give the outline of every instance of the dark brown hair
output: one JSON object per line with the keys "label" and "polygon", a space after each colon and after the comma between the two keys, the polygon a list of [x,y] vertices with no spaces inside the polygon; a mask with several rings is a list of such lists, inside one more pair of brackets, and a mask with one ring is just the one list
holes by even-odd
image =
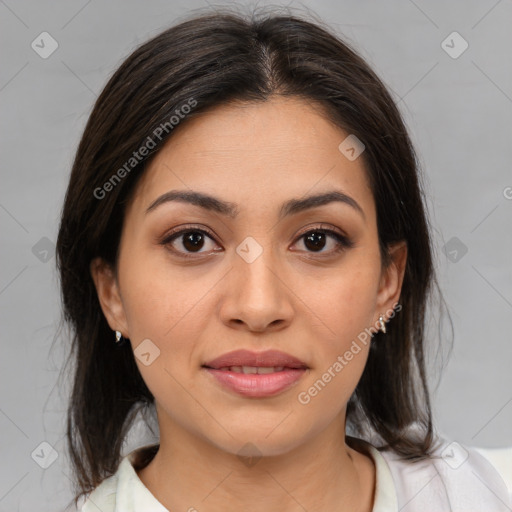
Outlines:
{"label": "dark brown hair", "polygon": [[[355,51],[318,21],[312,22],[295,15],[270,13],[243,15],[233,12],[200,14],[166,30],[135,50],[112,76],[94,105],[76,154],[65,199],[57,244],[57,263],[60,274],[64,319],[72,329],[73,387],[67,417],[67,439],[79,494],[84,495],[117,470],[123,441],[138,410],[155,402],[141,377],[129,346],[117,349],[112,332],[102,312],[89,268],[92,259],[99,256],[115,268],[125,207],[149,161],[176,129],[186,127],[188,118],[229,101],[263,102],[275,95],[301,98],[311,103],[340,128],[357,136],[366,146],[362,155],[376,205],[379,239],[384,265],[389,245],[397,241],[407,241],[408,256],[401,296],[401,311],[388,325],[388,334],[376,333],[362,378],[348,404],[347,427],[360,436],[377,436],[379,449],[390,448],[406,459],[419,460],[429,455],[435,442],[426,373],[425,348],[425,317],[428,298],[435,285],[430,236],[420,184],[417,159],[401,115],[383,83]],[[148,144],[149,136],[155,143],[150,155],[132,162],[133,152]],[[154,134],[161,126],[167,126],[159,140]],[[179,114],[179,126],[173,127],[170,118]],[[186,110],[183,106],[194,102],[194,108]]]}

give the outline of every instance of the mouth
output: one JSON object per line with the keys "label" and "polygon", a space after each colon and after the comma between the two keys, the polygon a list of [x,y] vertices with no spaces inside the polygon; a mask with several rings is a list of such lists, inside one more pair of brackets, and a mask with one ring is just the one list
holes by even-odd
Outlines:
{"label": "mouth", "polygon": [[224,389],[246,397],[259,398],[274,396],[283,392],[298,382],[309,368],[306,364],[294,356],[278,351],[269,351],[258,353],[242,350],[225,354],[203,365],[202,368]]}
{"label": "mouth", "polygon": [[[269,374],[282,371],[286,368],[282,366],[271,367],[255,366],[234,366],[226,367],[228,366],[220,368],[209,368],[212,369],[216,369],[222,371],[228,371],[236,373],[251,374],[258,374],[260,375],[265,374]],[[209,366],[204,366],[207,368]]]}
{"label": "mouth", "polygon": [[[257,373],[252,369],[272,368],[276,371],[281,371],[285,368],[298,369],[304,369],[309,367],[303,361],[287,353],[275,350],[269,350],[262,352],[254,352],[247,350],[237,350],[222,355],[202,365],[207,368],[224,370],[231,369],[238,373]],[[243,370],[248,368],[248,371]]]}

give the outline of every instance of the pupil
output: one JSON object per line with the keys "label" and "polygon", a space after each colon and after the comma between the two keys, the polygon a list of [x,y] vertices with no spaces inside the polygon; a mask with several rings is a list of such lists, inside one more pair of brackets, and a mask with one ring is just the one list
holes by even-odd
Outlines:
{"label": "pupil", "polygon": [[[325,245],[325,233],[313,232],[308,235],[305,240],[305,243],[308,248],[312,248],[315,250],[322,249]],[[308,244],[310,242],[313,244],[312,247],[309,247]]]}
{"label": "pupil", "polygon": [[204,242],[202,234],[197,232],[191,232],[185,235],[184,234],[184,239],[183,243],[184,247],[188,250],[194,251],[202,248]]}

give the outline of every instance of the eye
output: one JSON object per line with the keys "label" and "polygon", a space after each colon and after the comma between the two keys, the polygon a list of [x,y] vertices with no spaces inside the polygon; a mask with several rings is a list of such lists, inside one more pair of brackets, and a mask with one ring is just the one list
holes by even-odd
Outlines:
{"label": "eye", "polygon": [[[194,254],[206,254],[214,252],[218,252],[222,250],[215,242],[213,235],[203,229],[192,227],[179,230],[167,234],[160,244],[167,247],[178,256],[186,258],[195,258]],[[339,232],[319,226],[309,230],[300,235],[296,242],[302,241],[306,252],[328,256],[334,254],[338,253],[348,248],[353,247],[354,243],[345,235]],[[210,242],[210,248],[207,247]]]}
{"label": "eye", "polygon": [[[171,251],[178,253],[179,256],[194,258],[193,253],[203,254],[201,253],[216,252],[219,250],[214,243],[212,247],[208,248],[208,241],[215,242],[212,235],[205,231],[206,230],[190,227],[189,228],[169,233],[160,243],[165,246],[169,247]],[[205,251],[201,250],[206,247]]]}
{"label": "eye", "polygon": [[319,227],[310,230],[300,235],[298,241],[303,241],[303,245],[306,249],[307,252],[326,254],[331,254],[340,252],[348,248],[353,247],[353,242],[345,235],[339,232],[329,229]]}

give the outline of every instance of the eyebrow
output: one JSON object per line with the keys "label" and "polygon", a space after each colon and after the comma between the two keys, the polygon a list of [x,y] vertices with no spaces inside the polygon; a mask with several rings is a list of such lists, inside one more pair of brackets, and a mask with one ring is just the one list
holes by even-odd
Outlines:
{"label": "eyebrow", "polygon": [[[161,205],[165,203],[175,201],[189,204],[233,218],[237,216],[239,212],[238,205],[235,203],[224,201],[207,194],[195,191],[190,191],[172,190],[158,197],[146,210],[146,214],[154,210]],[[365,219],[364,211],[354,198],[338,190],[334,190],[328,192],[312,195],[299,199],[292,199],[282,204],[279,215],[279,219],[313,208],[325,205],[334,202],[340,202],[350,206]]]}

